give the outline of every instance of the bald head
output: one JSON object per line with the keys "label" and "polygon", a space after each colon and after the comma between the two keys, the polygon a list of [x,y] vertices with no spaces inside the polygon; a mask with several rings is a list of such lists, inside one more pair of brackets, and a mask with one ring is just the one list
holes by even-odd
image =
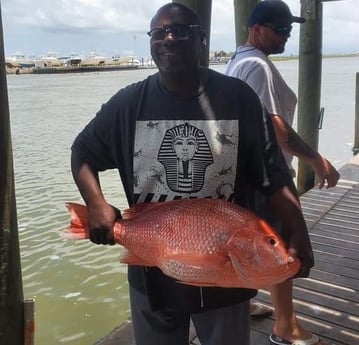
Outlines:
{"label": "bald head", "polygon": [[173,17],[180,18],[186,23],[188,24],[201,25],[201,21],[199,17],[194,11],[182,4],[181,3],[171,2],[159,8],[156,13],[152,19],[150,24],[152,29],[160,16],[161,17],[165,12],[168,16],[169,12]]}

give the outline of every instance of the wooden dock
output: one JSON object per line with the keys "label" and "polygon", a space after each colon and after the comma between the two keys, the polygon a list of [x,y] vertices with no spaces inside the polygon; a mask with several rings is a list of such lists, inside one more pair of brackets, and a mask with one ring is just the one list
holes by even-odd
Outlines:
{"label": "wooden dock", "polygon": [[[333,345],[354,345],[359,344],[359,154],[351,162],[340,169],[341,179],[335,188],[319,190],[314,188],[303,195],[301,199],[304,214],[308,225],[315,257],[315,266],[312,270],[309,278],[295,280],[294,289],[294,301],[297,314],[302,324],[308,329]],[[135,345],[130,320],[117,328],[104,338],[98,341],[95,345]],[[268,336],[272,329],[274,318],[270,317],[262,320],[251,320],[251,345],[268,345]],[[256,299],[267,306],[271,306],[269,292],[260,290]],[[192,329],[191,330],[189,345],[201,345]]]}

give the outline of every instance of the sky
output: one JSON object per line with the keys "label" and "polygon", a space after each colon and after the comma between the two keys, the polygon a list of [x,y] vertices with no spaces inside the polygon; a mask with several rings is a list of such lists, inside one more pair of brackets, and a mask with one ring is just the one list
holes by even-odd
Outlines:
{"label": "sky", "polygon": [[[149,39],[146,33],[149,29],[149,23],[157,8],[170,1],[154,0],[1,0],[1,7],[5,53],[6,57],[20,52],[26,55],[43,56],[50,52],[56,53],[58,57],[73,54],[89,55],[92,51],[99,55],[108,56],[118,55],[123,56],[134,55],[140,58],[149,58]],[[353,53],[359,51],[359,0],[323,0],[323,41],[322,50],[323,54]],[[235,49],[234,18],[233,0],[212,0],[211,36],[210,51],[221,50],[232,53]],[[294,24],[292,35],[286,46],[285,55],[298,54],[299,48],[299,24]],[[300,0],[285,0],[294,15],[300,15]]]}

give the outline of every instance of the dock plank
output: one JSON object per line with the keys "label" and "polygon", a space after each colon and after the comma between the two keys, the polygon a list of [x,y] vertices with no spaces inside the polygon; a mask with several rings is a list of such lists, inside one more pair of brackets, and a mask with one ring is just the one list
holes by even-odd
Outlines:
{"label": "dock plank", "polygon": [[[312,244],[315,260],[315,264],[308,278],[295,279],[293,294],[295,308],[299,319],[304,327],[316,334],[322,339],[333,345],[350,345],[359,344],[359,159],[355,163],[346,164],[340,171],[341,179],[336,187],[328,189],[322,189],[314,188],[300,197]],[[135,345],[131,323],[128,321],[114,330],[108,335],[94,345]],[[273,316],[260,320],[251,320],[251,345],[268,345],[268,336],[272,330],[274,319]],[[255,300],[271,308],[270,293],[265,290],[259,290]],[[192,327],[189,340],[189,345],[201,345]]]}

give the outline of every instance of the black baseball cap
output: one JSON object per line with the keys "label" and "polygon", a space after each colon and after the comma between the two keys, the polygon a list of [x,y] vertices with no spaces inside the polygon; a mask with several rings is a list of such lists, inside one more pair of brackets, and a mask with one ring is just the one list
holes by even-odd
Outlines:
{"label": "black baseball cap", "polygon": [[300,23],[304,23],[305,19],[301,17],[293,16],[287,4],[280,0],[265,0],[258,3],[254,8],[248,20],[248,26],[252,26],[255,24],[272,24],[275,26],[287,26],[295,22]]}

